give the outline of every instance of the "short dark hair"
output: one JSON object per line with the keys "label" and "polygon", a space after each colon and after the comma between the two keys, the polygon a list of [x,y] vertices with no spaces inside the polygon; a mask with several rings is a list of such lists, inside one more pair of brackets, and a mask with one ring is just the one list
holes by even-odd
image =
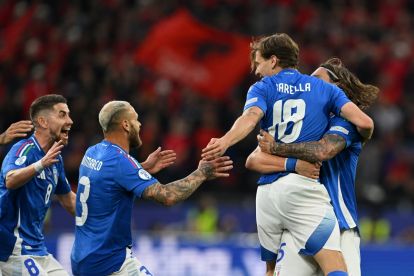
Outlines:
{"label": "short dark hair", "polygon": [[258,50],[264,59],[269,59],[273,55],[277,57],[279,61],[279,66],[283,68],[297,68],[299,61],[299,48],[296,42],[288,35],[284,33],[277,33],[270,36],[254,39],[250,45],[251,51],[251,65],[253,72],[255,69],[255,55]]}
{"label": "short dark hair", "polygon": [[31,120],[34,122],[34,121],[39,113],[44,110],[52,110],[54,105],[59,104],[57,103],[62,103],[66,104],[67,102],[66,97],[65,99],[62,95],[54,94],[47,94],[49,95],[42,96],[33,101],[30,107],[29,111]]}

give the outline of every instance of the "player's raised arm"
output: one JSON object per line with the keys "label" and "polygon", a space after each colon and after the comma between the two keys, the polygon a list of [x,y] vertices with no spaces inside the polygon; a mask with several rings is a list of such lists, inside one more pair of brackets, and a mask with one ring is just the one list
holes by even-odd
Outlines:
{"label": "player's raised arm", "polygon": [[185,178],[178,180],[172,182],[164,185],[159,183],[156,183],[146,188],[142,196],[144,198],[153,200],[168,206],[173,205],[186,199],[205,181],[220,177],[229,177],[229,172],[233,167],[233,161],[227,156],[211,159],[201,160],[197,169]]}
{"label": "player's raised arm", "polygon": [[244,111],[242,115],[235,121],[232,127],[223,137],[219,138],[213,138],[209,143],[202,151],[202,158],[206,158],[210,156],[219,156],[223,155],[228,148],[246,137],[255,127],[260,120],[264,115],[263,111],[257,106],[252,106]]}
{"label": "player's raised arm", "polygon": [[351,102],[349,102],[343,106],[341,110],[341,116],[352,123],[356,126],[358,131],[365,141],[370,139],[373,133],[374,129],[374,124],[373,120],[360,109],[359,109],[357,105]]}
{"label": "player's raised arm", "polygon": [[2,145],[10,143],[13,139],[17,138],[26,137],[28,133],[28,132],[32,131],[33,127],[32,121],[28,120],[23,120],[18,122],[17,122],[10,125],[9,127],[4,133],[0,134],[0,145]]}
{"label": "player's raised arm", "polygon": [[44,169],[58,162],[59,162],[58,155],[60,154],[63,147],[64,146],[62,140],[58,141],[60,142],[55,142],[43,158],[36,162],[28,166],[18,169],[9,171],[6,175],[6,187],[9,189],[17,189],[25,184]]}

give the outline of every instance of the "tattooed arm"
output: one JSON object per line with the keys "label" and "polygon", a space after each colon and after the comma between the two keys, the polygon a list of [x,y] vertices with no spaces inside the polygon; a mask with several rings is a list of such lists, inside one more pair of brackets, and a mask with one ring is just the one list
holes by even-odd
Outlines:
{"label": "tattooed arm", "polygon": [[313,163],[319,162],[331,159],[345,148],[346,144],[345,139],[338,135],[334,134],[328,134],[324,136],[321,140],[313,142],[294,143],[290,144],[276,143],[271,135],[261,129],[260,135],[258,135],[259,146],[263,152],[269,153],[280,156],[287,157],[292,157],[303,160]]}
{"label": "tattooed arm", "polygon": [[213,179],[219,177],[229,177],[228,171],[232,169],[232,161],[227,155],[213,160],[204,160],[200,161],[198,168],[188,176],[184,178],[164,185],[159,183],[156,183],[146,188],[143,194],[143,198],[154,200],[165,205],[170,206],[182,201],[188,198],[204,181]]}

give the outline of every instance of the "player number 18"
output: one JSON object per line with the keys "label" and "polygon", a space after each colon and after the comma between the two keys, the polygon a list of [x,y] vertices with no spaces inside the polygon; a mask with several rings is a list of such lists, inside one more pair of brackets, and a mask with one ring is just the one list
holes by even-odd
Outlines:
{"label": "player number 18", "polygon": [[[283,103],[282,99],[274,103],[273,110],[273,126],[269,127],[269,132],[272,136],[277,138],[280,142],[289,143],[294,142],[299,136],[302,128],[304,115],[305,117],[306,103],[301,99],[290,99]],[[287,127],[289,122],[294,123],[290,134],[286,134]]]}

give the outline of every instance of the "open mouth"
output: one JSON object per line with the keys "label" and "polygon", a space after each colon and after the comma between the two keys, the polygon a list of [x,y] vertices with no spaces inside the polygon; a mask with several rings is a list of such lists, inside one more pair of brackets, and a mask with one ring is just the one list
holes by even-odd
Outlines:
{"label": "open mouth", "polygon": [[61,136],[66,139],[68,139],[70,128],[71,127],[66,127],[68,128],[62,128],[61,132]]}

